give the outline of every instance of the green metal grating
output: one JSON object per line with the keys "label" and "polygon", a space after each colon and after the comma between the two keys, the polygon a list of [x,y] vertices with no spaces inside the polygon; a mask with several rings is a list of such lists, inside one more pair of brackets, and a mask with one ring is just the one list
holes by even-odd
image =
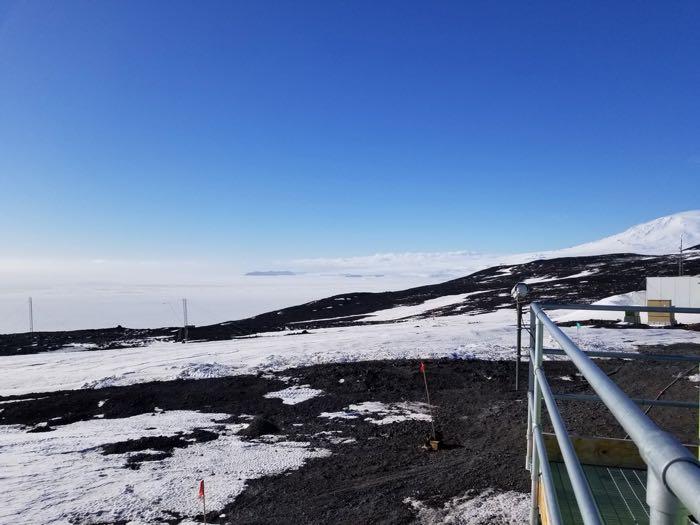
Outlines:
{"label": "green metal grating", "polygon": [[[626,525],[630,524],[649,525],[649,509],[645,502],[646,492],[646,471],[624,468],[583,465],[583,469],[592,491],[594,499],[600,510],[605,525]],[[566,469],[564,464],[559,462],[550,462],[563,523],[567,525],[583,525]]]}

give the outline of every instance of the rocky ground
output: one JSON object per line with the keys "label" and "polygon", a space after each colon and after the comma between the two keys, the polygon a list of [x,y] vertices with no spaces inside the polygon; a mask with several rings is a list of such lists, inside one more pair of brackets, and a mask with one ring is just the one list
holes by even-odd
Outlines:
{"label": "rocky ground", "polygon": [[[12,398],[28,400],[3,404],[0,424],[22,424],[30,431],[49,431],[58,426],[100,416],[111,420],[155,411],[192,410],[229,414],[230,420],[251,423],[243,439],[255,441],[277,435],[332,451],[328,457],[311,459],[299,470],[249,481],[243,493],[223,508],[210,509],[208,523],[413,523],[419,518],[415,500],[435,512],[439,521],[444,504],[467,493],[529,491],[529,475],[524,469],[526,405],[524,391],[513,391],[513,362],[443,360],[426,362],[437,424],[446,446],[439,452],[428,451],[423,444],[431,428],[424,418],[377,424],[377,416],[357,413],[351,418],[321,417],[325,414],[341,413],[352,405],[380,402],[389,407],[426,400],[417,361],[378,361],[310,366],[273,374],[138,384],[133,386],[68,391]],[[664,394],[664,399],[697,400],[697,383],[689,382],[689,364],[603,360],[599,364],[618,384],[635,397],[653,397],[678,374],[686,374]],[[175,436],[152,437],[112,443],[102,447],[102,454],[130,453],[122,468],[138,468],[143,461],[157,461],[171,454],[175,448],[218,439],[217,431],[210,428]],[[560,403],[571,432],[621,437],[625,434],[597,404],[579,402]],[[697,410],[653,409],[649,415],[686,442],[697,442]],[[565,361],[546,362],[546,370],[555,392],[589,392],[586,384]],[[320,390],[321,394],[296,404],[284,404],[280,399],[263,397],[267,393],[282,390],[292,384]],[[669,348],[643,348],[644,352],[700,353],[700,344]],[[173,515],[171,523],[179,523],[184,516]],[[487,523],[502,523],[497,516]]]}

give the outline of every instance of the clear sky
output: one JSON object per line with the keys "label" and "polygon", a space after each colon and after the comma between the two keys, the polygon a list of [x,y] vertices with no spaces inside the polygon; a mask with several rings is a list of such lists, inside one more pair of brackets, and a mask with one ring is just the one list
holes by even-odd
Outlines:
{"label": "clear sky", "polygon": [[700,2],[485,2],[333,1],[237,2],[110,1],[18,2],[0,2],[0,229],[4,255],[69,256],[116,258],[211,258],[251,267],[286,258],[362,255],[376,252],[470,250],[510,252],[561,247],[595,239],[657,216],[700,207]]}

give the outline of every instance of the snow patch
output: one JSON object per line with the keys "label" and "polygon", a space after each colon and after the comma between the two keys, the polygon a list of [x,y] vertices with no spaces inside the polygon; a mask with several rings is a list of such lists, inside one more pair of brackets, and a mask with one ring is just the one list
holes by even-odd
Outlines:
{"label": "snow patch", "polygon": [[529,284],[533,284],[547,282],[555,281],[561,279],[558,277],[554,277],[545,276],[541,277],[538,277],[528,278],[523,281],[524,283]]}
{"label": "snow patch", "polygon": [[598,272],[595,270],[585,270],[583,271],[572,275],[561,277],[552,277],[548,276],[528,278],[523,281],[528,284],[534,284],[546,282],[550,282],[562,280],[578,278],[585,277],[593,275]]}
{"label": "snow patch", "polygon": [[365,421],[378,425],[382,425],[412,420],[417,420],[430,421],[431,417],[429,412],[429,408],[427,404],[418,402],[406,402],[386,404],[381,402],[365,402],[358,404],[352,404],[345,408],[341,412],[321,413],[319,417],[334,419],[355,419],[360,417],[364,417]]}
{"label": "snow patch", "polygon": [[[557,322],[577,321],[593,319],[600,320],[618,320],[620,321],[624,319],[624,312],[618,311],[563,310],[556,312],[552,312],[552,319]],[[595,302],[591,304],[597,305],[620,306],[639,306],[646,305],[646,291],[635,291],[627,293],[611,296]]]}
{"label": "snow patch", "polygon": [[206,363],[191,362],[178,375],[178,379],[203,379],[230,376],[234,374],[238,367],[229,365],[224,365],[216,362]]}
{"label": "snow patch", "polygon": [[500,492],[490,489],[480,493],[471,491],[464,495],[452,499],[439,508],[432,508],[419,501],[412,498],[407,498],[402,501],[417,511],[417,522],[423,525],[449,524],[456,525],[489,525],[495,523],[502,525],[521,525],[528,522],[530,507],[530,495],[514,491]]}
{"label": "snow patch", "polygon": [[488,290],[472,292],[462,294],[448,295],[424,301],[418,305],[406,306],[400,306],[388,309],[378,310],[354,322],[373,321],[389,321],[403,319],[420,315],[433,310],[461,303],[470,296],[487,292]]}
{"label": "snow patch", "polygon": [[294,385],[282,390],[265,394],[263,397],[268,398],[277,398],[281,399],[283,404],[294,405],[306,401],[322,394],[322,390],[310,388],[310,385]]}
{"label": "snow patch", "polygon": [[0,401],[0,404],[7,404],[23,402],[28,401],[34,401],[42,399],[45,399],[49,396],[41,396],[43,397],[26,398],[18,399],[6,400]]}

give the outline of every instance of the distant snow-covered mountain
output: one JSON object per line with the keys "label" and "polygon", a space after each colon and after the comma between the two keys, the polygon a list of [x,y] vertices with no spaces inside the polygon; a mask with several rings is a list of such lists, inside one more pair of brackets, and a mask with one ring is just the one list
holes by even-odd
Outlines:
{"label": "distant snow-covered mountain", "polygon": [[682,235],[684,248],[700,245],[700,210],[692,210],[658,218],[651,221],[634,226],[618,234],[571,248],[559,251],[563,255],[568,252],[584,255],[597,255],[615,253],[629,253],[659,255],[675,253],[679,251],[680,240]]}
{"label": "distant snow-covered mountain", "polygon": [[632,253],[644,255],[663,255],[677,253],[682,235],[684,248],[700,245],[700,210],[692,210],[663,217],[632,227],[620,233],[594,241],[572,247],[554,250],[509,254],[482,253],[469,251],[385,253],[354,257],[302,259],[290,262],[291,266],[297,267],[308,273],[314,273],[343,275],[349,273],[357,275],[402,275],[423,276],[427,283],[461,276],[494,266],[520,264],[542,259],[552,259],[562,257],[604,255],[619,253]]}

